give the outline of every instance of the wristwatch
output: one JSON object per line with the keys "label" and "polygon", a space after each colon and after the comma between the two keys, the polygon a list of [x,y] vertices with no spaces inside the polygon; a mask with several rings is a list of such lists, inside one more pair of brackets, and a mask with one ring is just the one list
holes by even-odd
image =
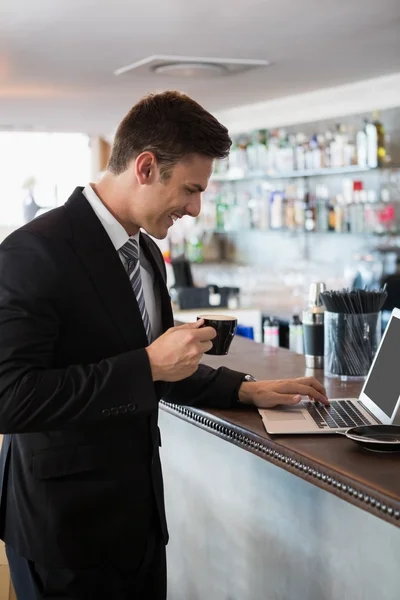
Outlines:
{"label": "wristwatch", "polygon": [[[250,374],[248,374],[244,376],[240,385],[243,383],[248,382],[255,382],[257,381],[255,377]],[[237,392],[237,398],[236,402],[240,405],[247,404],[246,402],[241,402],[239,396],[239,389]]]}
{"label": "wristwatch", "polygon": [[246,382],[255,382],[258,380],[255,377],[250,374],[248,374],[244,376],[243,381]]}

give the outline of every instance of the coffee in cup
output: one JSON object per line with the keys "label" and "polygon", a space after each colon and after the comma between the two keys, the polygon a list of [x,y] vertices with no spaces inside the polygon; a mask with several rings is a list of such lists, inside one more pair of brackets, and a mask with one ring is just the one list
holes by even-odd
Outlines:
{"label": "coffee in cup", "polygon": [[224,355],[228,354],[229,349],[236,332],[237,326],[237,319],[234,317],[216,314],[210,315],[205,314],[197,316],[197,320],[204,319],[204,326],[207,327],[209,326],[214,328],[217,334],[215,338],[211,340],[213,345],[211,349],[204,354],[213,355]]}

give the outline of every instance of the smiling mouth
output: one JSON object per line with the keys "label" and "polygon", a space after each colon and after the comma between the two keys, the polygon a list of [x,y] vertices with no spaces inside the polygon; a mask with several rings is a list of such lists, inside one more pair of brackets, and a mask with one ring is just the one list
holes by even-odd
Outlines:
{"label": "smiling mouth", "polygon": [[180,220],[181,216],[174,213],[168,215],[169,217],[173,222],[174,224],[179,218]]}

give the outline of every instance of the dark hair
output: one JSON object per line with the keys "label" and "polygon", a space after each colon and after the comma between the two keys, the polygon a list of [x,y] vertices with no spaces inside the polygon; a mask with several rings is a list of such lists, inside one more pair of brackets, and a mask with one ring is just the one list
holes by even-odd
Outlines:
{"label": "dark hair", "polygon": [[192,99],[186,95],[176,91],[168,91],[161,93],[148,95],[134,105],[121,122],[116,132],[109,162],[108,169],[115,174],[120,174],[128,168],[129,163],[145,150],[153,152],[160,166],[161,176],[167,179],[174,164],[185,159],[188,155],[195,153],[215,159],[221,159],[227,157],[232,143],[227,130],[218,120]]}

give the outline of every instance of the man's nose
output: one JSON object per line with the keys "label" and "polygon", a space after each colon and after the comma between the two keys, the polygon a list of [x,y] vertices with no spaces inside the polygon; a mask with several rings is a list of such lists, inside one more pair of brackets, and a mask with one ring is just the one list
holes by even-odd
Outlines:
{"label": "man's nose", "polygon": [[189,202],[185,205],[185,208],[186,214],[192,217],[198,217],[200,213],[201,209],[201,195],[199,194],[195,197],[191,198]]}

